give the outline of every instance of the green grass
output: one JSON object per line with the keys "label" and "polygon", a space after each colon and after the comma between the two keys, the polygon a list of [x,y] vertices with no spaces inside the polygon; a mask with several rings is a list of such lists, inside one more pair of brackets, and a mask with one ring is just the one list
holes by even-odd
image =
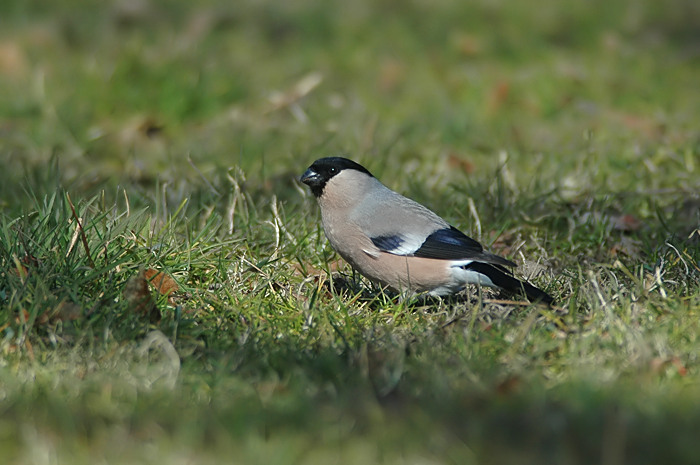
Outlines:
{"label": "green grass", "polygon": [[[0,457],[3,463],[667,463],[695,463],[700,414],[700,232],[700,118],[698,7],[691,1],[449,2],[332,1],[256,2],[59,2],[9,0],[0,4],[0,375]],[[464,301],[412,305],[387,298],[340,263],[324,238],[315,201],[295,180],[315,158],[332,154],[351,155],[389,186],[424,203],[495,251],[519,262],[521,274],[556,297],[562,308],[554,310],[506,302],[491,291],[470,289]],[[138,292],[140,270],[161,270],[178,285],[175,293]]]}

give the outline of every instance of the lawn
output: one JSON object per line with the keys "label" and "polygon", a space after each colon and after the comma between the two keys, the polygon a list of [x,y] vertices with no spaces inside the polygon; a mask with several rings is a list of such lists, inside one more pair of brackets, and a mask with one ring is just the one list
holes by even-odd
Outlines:
{"label": "lawn", "polygon": [[[4,463],[479,464],[696,463],[700,411],[700,6],[693,0],[434,1],[306,0],[289,1],[7,0],[0,3],[0,372],[0,460]],[[519,263],[518,273],[557,298],[559,307],[547,308],[475,287],[453,301],[401,301],[366,282],[337,257],[324,238],[316,201],[297,178],[316,158],[342,154],[363,164],[388,186],[427,205],[492,250]]]}

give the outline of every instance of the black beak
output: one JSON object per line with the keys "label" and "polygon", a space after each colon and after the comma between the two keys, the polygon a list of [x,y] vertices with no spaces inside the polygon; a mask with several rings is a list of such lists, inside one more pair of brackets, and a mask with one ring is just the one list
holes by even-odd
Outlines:
{"label": "black beak", "polygon": [[318,182],[320,179],[320,175],[316,172],[310,168],[305,171],[305,173],[301,176],[300,181],[305,184],[310,185],[311,185]]}

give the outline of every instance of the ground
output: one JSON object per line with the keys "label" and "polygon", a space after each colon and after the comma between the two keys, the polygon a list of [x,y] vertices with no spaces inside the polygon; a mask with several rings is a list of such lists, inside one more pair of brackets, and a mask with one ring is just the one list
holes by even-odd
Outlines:
{"label": "ground", "polygon": [[[104,2],[11,0],[0,3],[0,321],[0,453],[4,463],[488,463],[695,463],[700,422],[700,231],[700,85],[700,7],[692,0],[494,1],[322,1],[258,2],[122,0]],[[429,206],[494,252],[518,262],[518,274],[555,296],[560,306],[551,309],[474,287],[454,301],[409,301],[392,298],[351,272],[326,244],[314,199],[296,179],[314,159],[330,155],[346,155],[365,165],[388,186]]]}

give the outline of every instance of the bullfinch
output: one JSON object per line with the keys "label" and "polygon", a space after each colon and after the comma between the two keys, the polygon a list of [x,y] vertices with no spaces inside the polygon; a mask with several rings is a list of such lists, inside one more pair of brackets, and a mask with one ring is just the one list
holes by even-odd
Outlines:
{"label": "bullfinch", "polygon": [[528,283],[514,278],[509,268],[517,266],[513,262],[484,250],[480,243],[464,234],[428,208],[386,187],[364,167],[350,159],[339,157],[329,157],[316,160],[299,179],[309,187],[320,207],[324,232],[333,248],[355,269],[370,280],[399,292],[424,293],[435,296],[451,295],[463,289],[467,283],[492,287],[514,293],[524,293],[530,301],[554,305],[554,300],[550,295]]}

